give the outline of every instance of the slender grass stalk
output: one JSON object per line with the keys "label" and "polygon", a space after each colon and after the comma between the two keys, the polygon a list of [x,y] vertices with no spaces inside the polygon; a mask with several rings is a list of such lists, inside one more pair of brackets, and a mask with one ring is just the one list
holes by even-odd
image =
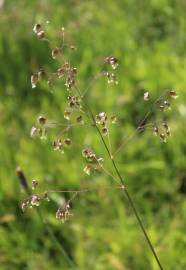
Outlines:
{"label": "slender grass stalk", "polygon": [[122,189],[126,196],[135,215],[139,225],[142,231],[149,246],[149,247],[153,254],[155,259],[156,259],[158,265],[161,270],[163,270],[163,268],[158,257],[154,248],[148,235],[140,217],[137,210],[135,206],[132,198],[128,190],[125,185],[122,177],[118,169],[114,159],[110,153],[107,145],[99,129],[96,124],[96,127],[107,151],[108,153],[114,168],[117,174],[122,186],[124,186],[124,189]]}
{"label": "slender grass stalk", "polygon": [[[160,270],[164,270],[164,269],[158,257],[151,241],[145,228],[137,210],[135,206],[131,195],[130,194],[130,193],[126,187],[123,179],[119,171],[114,158],[111,152],[110,151],[108,146],[95,120],[94,116],[90,107],[88,103],[84,101],[84,105],[86,108],[88,113],[91,117],[93,125],[96,129],[105,148],[108,154],[110,160],[113,166],[116,173],[121,184],[123,193],[127,198],[130,205],[137,220],[143,234],[154,257],[158,265]],[[80,95],[80,91],[78,88],[78,92]]]}

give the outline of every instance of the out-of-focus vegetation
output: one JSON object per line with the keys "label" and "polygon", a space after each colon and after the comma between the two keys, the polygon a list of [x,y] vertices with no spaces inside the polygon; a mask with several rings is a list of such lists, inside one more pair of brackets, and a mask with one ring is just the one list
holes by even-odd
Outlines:
{"label": "out-of-focus vegetation", "polygon": [[[63,155],[54,151],[48,141],[30,138],[30,129],[40,114],[44,114],[48,118],[62,122],[65,105],[65,86],[57,82],[52,93],[45,84],[40,84],[36,89],[32,89],[30,83],[30,74],[42,66],[55,67],[54,61],[51,57],[47,43],[38,41],[32,30],[34,23],[39,22],[43,24],[48,20],[47,31],[56,46],[58,42],[58,34],[61,27],[65,27],[68,38],[78,49],[71,55],[71,61],[77,66],[81,89],[85,88],[98,69],[104,56],[115,55],[120,59],[120,65],[118,70],[119,84],[115,86],[108,86],[103,79],[96,81],[89,91],[88,97],[94,112],[105,111],[109,114],[115,113],[119,115],[120,123],[111,132],[113,148],[117,148],[123,136],[128,136],[149,107],[143,100],[143,89],[148,89],[152,97],[156,97],[163,89],[172,88],[177,90],[180,98],[175,101],[171,112],[166,115],[173,133],[167,144],[163,143],[150,132],[143,133],[129,142],[117,156],[118,166],[133,196],[135,202],[162,263],[167,270],[186,270],[186,237],[185,233],[186,223],[186,157],[185,129],[186,111],[185,99],[186,95],[186,17],[186,2],[182,0],[150,0],[82,1],[38,0],[28,1],[24,0],[8,1],[0,0],[0,7],[0,125],[0,270],[27,269],[68,269],[68,262],[61,254],[41,223],[36,212],[32,209],[23,214],[20,209],[20,203],[24,196],[14,172],[19,164],[30,181],[35,178],[40,180],[40,189],[71,189],[85,187],[92,189],[98,188],[99,192],[86,193],[78,196],[73,205],[74,217],[64,225],[55,219],[55,212],[61,196],[55,196],[55,202],[41,204],[40,209],[51,226],[54,233],[72,260],[82,269],[108,270],[113,269],[121,270],[128,269],[135,270],[158,269],[127,201],[123,203],[120,192],[114,189],[106,192],[104,187],[115,185],[107,175],[99,174],[87,177],[83,172],[84,162],[80,152],[84,145],[92,145],[99,156],[104,156],[106,167],[112,170],[104,149],[94,130],[81,127],[70,130],[73,146]],[[56,134],[61,130],[55,130]]]}

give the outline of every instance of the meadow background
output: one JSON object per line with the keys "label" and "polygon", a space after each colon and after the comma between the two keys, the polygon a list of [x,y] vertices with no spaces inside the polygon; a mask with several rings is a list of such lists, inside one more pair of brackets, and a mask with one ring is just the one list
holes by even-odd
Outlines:
{"label": "meadow background", "polygon": [[81,150],[85,144],[91,144],[99,156],[104,156],[106,168],[113,170],[95,130],[80,127],[69,132],[74,146],[63,155],[53,151],[49,141],[42,141],[30,137],[30,129],[35,123],[38,115],[43,114],[48,118],[63,121],[63,113],[65,106],[65,86],[57,81],[52,93],[46,84],[41,84],[35,89],[31,88],[30,75],[40,67],[55,67],[55,61],[51,58],[49,48],[44,42],[38,41],[31,29],[36,22],[43,24],[49,19],[48,32],[54,44],[58,45],[58,34],[61,27],[65,27],[69,39],[77,48],[72,57],[72,61],[77,68],[82,90],[99,68],[101,60],[106,55],[116,55],[120,61],[118,72],[119,84],[115,86],[108,86],[103,79],[96,81],[89,91],[88,96],[94,113],[105,111],[109,114],[116,113],[121,121],[111,131],[113,148],[117,148],[122,136],[128,136],[134,129],[138,121],[149,108],[143,100],[143,89],[148,89],[154,98],[164,89],[175,88],[180,97],[175,101],[171,112],[166,115],[172,130],[172,135],[166,144],[162,142],[150,132],[143,133],[129,142],[122,150],[117,157],[118,166],[127,184],[165,270],[186,270],[186,199],[186,131],[185,127],[186,113],[186,2],[182,0],[108,0],[98,1],[22,0],[0,0],[0,172],[0,270],[29,270],[70,269],[68,260],[60,252],[41,222],[35,210],[31,210],[23,214],[19,206],[25,195],[15,174],[16,167],[20,165],[30,183],[32,179],[40,179],[40,190],[51,189],[72,189],[84,187],[92,189],[98,188],[99,192],[86,193],[77,197],[73,204],[74,218],[64,224],[55,219],[55,211],[63,196],[54,196],[51,203],[44,203],[39,207],[55,235],[72,261],[76,263],[80,269],[103,270],[158,270],[157,266],[151,254],[128,203],[123,201],[118,190],[105,191],[105,187],[112,186],[112,181],[104,174],[85,175],[83,169],[85,162],[81,154]]}

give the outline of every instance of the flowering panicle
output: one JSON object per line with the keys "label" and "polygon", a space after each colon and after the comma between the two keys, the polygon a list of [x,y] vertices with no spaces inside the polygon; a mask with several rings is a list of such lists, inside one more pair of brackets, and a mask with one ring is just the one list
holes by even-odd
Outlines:
{"label": "flowering panicle", "polygon": [[[22,201],[21,206],[21,208],[23,212],[30,208],[30,209],[40,206],[40,205],[43,200],[50,201],[49,193],[52,192],[59,192],[54,190],[44,191],[43,193],[37,194],[29,194],[31,193],[28,186],[27,185],[26,193],[31,195]],[[62,221],[63,222],[67,221],[72,215],[70,208],[70,202],[74,199],[78,192],[82,192],[80,191],[68,191],[73,193],[73,195],[68,201],[64,203],[63,207],[58,208],[57,212],[56,213],[56,217],[57,219]],[[32,189],[34,189],[38,187],[39,181],[34,179],[33,179],[31,183]],[[18,168],[16,171],[19,178],[21,176],[17,173],[19,173],[20,169]],[[67,138],[67,144],[69,144],[69,140]],[[65,191],[61,190],[60,192],[67,192]],[[23,180],[26,181],[27,184],[26,178],[25,180]]]}
{"label": "flowering panicle", "polygon": [[34,179],[32,181],[32,188],[33,190],[36,189],[37,185],[38,187],[39,181]]}
{"label": "flowering panicle", "polygon": [[36,88],[37,82],[38,84],[39,78],[38,73],[33,73],[35,74],[31,75],[31,82],[32,88]]}
{"label": "flowering panicle", "polygon": [[164,99],[163,104],[162,102],[160,106],[159,104],[159,109],[162,113],[163,112],[166,110],[171,108],[171,105],[169,101],[165,100]]}
{"label": "flowering panicle", "polygon": [[37,126],[33,126],[31,129],[30,134],[31,137],[35,137],[36,136],[40,137],[40,139],[46,139],[47,131],[46,125],[47,123],[47,119],[43,116],[39,116],[38,119],[38,124]]}
{"label": "flowering panicle", "polygon": [[84,124],[82,113],[83,112],[82,105],[82,101],[80,96],[71,94],[67,96],[67,107],[64,112],[64,118],[67,120],[71,120],[72,117],[75,116],[75,120],[77,123]]}
{"label": "flowering panicle", "polygon": [[150,96],[149,92],[147,90],[144,94],[144,100],[147,101],[149,100]]}
{"label": "flowering panicle", "polygon": [[66,62],[60,66],[57,70],[57,74],[58,78],[63,78],[65,82],[65,86],[66,86],[68,92],[71,92],[75,84],[75,81],[77,73],[77,69],[75,67],[71,67],[70,64],[71,63]]}
{"label": "flowering panicle", "polygon": [[21,205],[22,210],[24,211],[28,208],[31,208],[35,206],[39,206],[40,204],[40,197],[37,195],[31,195],[31,196],[23,201]]}
{"label": "flowering panicle", "polygon": [[[152,110],[154,107],[162,113],[163,113],[166,111],[171,109],[172,100],[170,99],[175,98],[177,98],[178,97],[176,91],[174,90],[167,90],[169,91],[165,91],[153,104]],[[156,120],[154,123],[149,124],[153,126],[153,133],[157,136],[164,142],[166,142],[168,138],[171,134],[169,125],[165,121],[161,120],[163,121],[158,121],[158,125]],[[140,123],[138,127],[139,131],[140,129],[144,130],[145,127],[149,125],[148,124],[146,126],[146,122],[147,118],[145,117],[146,118],[142,121]],[[150,97],[150,94],[147,90],[144,94],[144,100],[147,101],[148,101]]]}
{"label": "flowering panicle", "polygon": [[[65,35],[65,30],[63,26],[61,29],[62,42],[61,46],[57,46],[52,48],[51,53],[52,58],[59,60],[60,63],[57,69],[53,72],[48,72],[42,68],[38,72],[34,72],[31,76],[31,82],[32,88],[36,88],[39,81],[43,78],[47,80],[47,85],[51,86],[54,80],[58,78],[63,81],[67,91],[67,106],[64,112],[64,117],[66,120],[70,120],[75,117],[75,122],[80,124],[84,124],[84,120],[82,114],[83,113],[82,106],[82,97],[78,94],[73,93],[75,88],[77,72],[77,68],[71,65],[69,61],[64,58],[64,53],[63,48],[69,48],[72,50],[76,49],[73,45],[69,45],[64,41]],[[47,127],[48,129],[47,123],[44,122],[45,119],[41,119],[38,126],[33,126],[30,133],[31,136],[36,136],[42,138],[46,138],[47,132]],[[44,32],[43,28],[41,24],[35,23],[33,30],[36,35],[41,38]],[[54,149],[59,149],[62,153],[64,144],[60,140],[54,141]],[[118,62],[114,58],[110,60],[112,64]],[[64,145],[68,145],[68,141],[66,141]],[[60,58],[57,56],[61,55]],[[48,40],[49,44],[51,42]]]}
{"label": "flowering panicle", "polygon": [[57,219],[62,221],[63,223],[69,219],[72,215],[71,211],[70,210],[70,202],[68,201],[65,203],[64,203],[63,207],[58,208],[57,212],[56,213],[56,217]]}
{"label": "flowering panicle", "polygon": [[53,142],[53,148],[54,150],[58,150],[62,153],[64,153],[64,147],[63,143],[61,139],[59,139]]}
{"label": "flowering panicle", "polygon": [[156,125],[153,127],[153,131],[156,136],[160,135],[159,136],[159,137],[163,142],[167,142],[167,138],[171,135],[170,130],[170,128],[166,122],[163,122],[158,125]]}
{"label": "flowering panicle", "polygon": [[[102,75],[107,78],[107,82],[110,84],[118,84],[118,80],[114,72],[113,71],[114,70],[118,67],[119,62],[117,58],[113,56],[109,56],[104,58],[104,63],[106,64],[105,67],[106,70],[103,70]],[[110,67],[111,67],[112,71],[111,71],[106,69]]]}
{"label": "flowering panicle", "polygon": [[102,158],[98,158],[94,152],[89,148],[86,148],[82,150],[82,154],[84,158],[85,157],[88,163],[84,168],[84,172],[89,175],[94,171],[100,171],[102,166],[103,159]]}
{"label": "flowering panicle", "polygon": [[45,38],[45,32],[46,31],[42,30],[42,28],[41,24],[38,24],[38,23],[34,25],[33,30],[36,35],[39,39],[41,39]]}
{"label": "flowering panicle", "polygon": [[112,124],[116,124],[117,122],[117,116],[116,115],[112,115],[110,118],[110,120]]}
{"label": "flowering panicle", "polygon": [[104,112],[99,113],[98,116],[97,114],[95,118],[96,124],[97,124],[101,127],[101,131],[103,135],[107,135],[108,133],[108,129],[107,125],[108,123],[115,124],[117,121],[117,117],[114,115],[112,115],[112,116],[108,118],[107,114]]}
{"label": "flowering panicle", "polygon": [[33,30],[35,34],[36,32],[36,34],[40,32],[42,29],[41,24],[38,23],[34,25]]}
{"label": "flowering panicle", "polygon": [[76,118],[76,122],[82,124],[84,124],[84,121],[82,115],[78,115]]}
{"label": "flowering panicle", "polygon": [[[41,139],[46,139],[47,137],[46,138],[47,133],[47,129],[50,128],[54,127],[58,124],[50,122],[44,115],[43,117],[42,115],[38,117],[38,122],[37,126],[33,126],[31,129],[30,133],[31,137],[38,137]],[[54,150],[58,150],[62,153],[64,153],[64,148],[70,146],[72,142],[70,138],[66,137],[67,138],[59,138],[53,141],[53,148]],[[67,130],[68,128],[68,124],[66,129]]]}
{"label": "flowering panicle", "polygon": [[[71,125],[84,124],[84,115],[89,116],[86,107],[83,102],[83,96],[77,85],[77,79],[78,73],[76,67],[72,66],[70,61],[64,57],[64,48],[69,48],[74,51],[75,47],[64,42],[65,34],[63,26],[61,30],[62,46],[55,46],[51,48],[51,55],[52,59],[56,60],[58,64],[53,72],[48,72],[42,68],[38,72],[34,72],[31,76],[31,84],[32,88],[36,88],[40,80],[45,79],[50,87],[55,79],[59,80],[64,84],[66,95],[66,107],[63,114],[64,115],[64,119],[70,121],[70,124],[65,125],[66,128],[62,131],[62,135],[53,141],[53,149],[63,153],[67,147],[71,146],[72,142],[71,139],[64,135],[69,129]],[[138,125],[137,130],[144,130],[146,126],[150,126],[150,130],[152,128],[154,134],[164,142],[166,142],[171,133],[170,128],[166,121],[164,119],[160,121],[154,121],[154,123],[146,123],[148,119],[149,115],[148,113],[146,118]],[[82,151],[82,155],[86,160],[86,164],[84,168],[84,172],[89,175],[93,172],[106,171],[106,170],[103,166],[103,158],[98,158],[92,149],[88,148],[84,148]],[[117,117],[114,115],[109,116],[104,112],[99,112],[92,121],[95,127],[101,132],[101,136],[104,142],[104,136],[108,135],[109,147],[111,148],[109,133],[109,124],[117,124]],[[103,67],[99,74],[106,78],[109,84],[118,84],[118,80],[115,71],[119,64],[119,60],[114,56],[108,56],[104,58]],[[177,94],[175,90],[169,90],[154,102],[152,107],[156,109],[162,113],[171,108],[172,98],[178,98]],[[46,138],[47,133],[50,123],[45,116],[41,115],[38,119],[36,126],[33,126],[30,133],[31,136],[37,136],[41,138]],[[43,198],[49,200],[48,192],[46,190],[42,195],[42,196],[35,194],[24,200],[22,204],[22,209],[24,210],[29,207],[38,206]],[[64,222],[72,215],[70,209],[70,200],[56,211],[56,218]],[[46,34],[41,24],[34,24],[33,30],[38,39],[42,40],[46,40]],[[143,98],[145,102],[148,102],[151,98],[150,92],[145,90],[143,94]],[[36,189],[39,183],[35,178],[32,182],[32,189]],[[118,170],[116,168],[117,174],[119,174]]]}
{"label": "flowering panicle", "polygon": [[107,81],[109,84],[113,84],[117,85],[118,84],[118,80],[116,75],[112,72],[107,71],[103,71],[103,77],[104,75],[107,79]]}
{"label": "flowering panicle", "polygon": [[56,150],[60,151],[63,155],[65,148],[66,147],[67,147],[71,146],[72,142],[70,138],[66,138],[64,139],[58,139],[53,142],[53,149]]}
{"label": "flowering panicle", "polygon": [[175,99],[179,97],[178,96],[175,90],[170,90],[169,93],[170,96]]}
{"label": "flowering panicle", "polygon": [[[49,88],[56,79],[62,82],[66,90],[66,107],[64,113],[64,118],[73,123],[67,124],[61,123],[60,125],[66,127],[53,142],[53,148],[63,153],[65,148],[71,146],[72,143],[70,138],[65,135],[72,126],[80,124],[84,124],[84,115],[91,121],[90,126],[94,126],[96,129],[112,162],[116,177],[105,168],[103,166],[103,158],[98,158],[92,149],[88,148],[84,148],[82,151],[82,155],[86,160],[86,165],[84,168],[84,172],[89,175],[93,172],[103,171],[119,184],[119,188],[122,188],[125,193],[136,217],[140,227],[157,262],[161,269],[163,269],[144,227],[129,191],[125,187],[125,183],[120,173],[114,158],[118,150],[114,153],[112,151],[112,146],[109,131],[109,124],[115,124],[118,118],[114,115],[108,117],[105,112],[101,112],[94,117],[90,107],[83,99],[88,88],[82,94],[78,87],[77,72],[77,68],[71,65],[71,62],[66,59],[63,48],[69,48],[74,51],[75,47],[64,42],[65,34],[64,26],[61,30],[61,36],[62,42],[61,46],[55,46],[51,48],[51,55],[52,59],[56,60],[58,64],[53,72],[48,72],[45,70],[41,69],[31,75],[31,87],[35,89],[39,81],[45,78]],[[171,108],[172,98],[178,98],[177,94],[175,90],[169,90],[158,98],[152,105],[151,110],[146,114],[144,119],[139,124],[135,130],[134,135],[139,131],[143,131],[146,127],[150,127],[154,134],[164,142],[166,142],[171,133],[170,132],[170,128],[165,120],[165,117],[159,121],[155,121],[151,123],[147,123],[150,115],[154,118],[154,108],[157,110],[158,114],[163,113]],[[40,205],[41,201],[45,200],[49,201],[49,192],[70,192],[74,194],[71,198],[63,204],[63,206],[58,208],[56,212],[56,218],[64,223],[72,216],[70,203],[75,196],[80,192],[85,191],[52,190],[39,194],[31,194],[29,187],[22,172],[18,170],[17,173],[21,184],[29,197],[24,200],[21,205],[23,212],[28,208],[32,208]],[[104,76],[109,84],[118,84],[118,80],[115,71],[118,66],[119,62],[117,58],[113,56],[108,56],[104,58],[102,67],[99,76]],[[32,127],[30,134],[32,136],[37,136],[41,138],[45,138],[49,127],[56,125],[51,123],[50,123],[46,117],[42,115],[38,117],[37,125]],[[47,35],[44,30],[41,24],[36,23],[33,28],[33,31],[39,40],[45,40],[51,45],[50,41],[46,39]],[[152,98],[148,90],[143,93],[143,98],[145,102],[149,101]],[[39,184],[38,180],[32,179],[32,189],[35,190]],[[120,145],[119,149],[134,136],[132,134]],[[107,135],[108,145],[104,136]]]}
{"label": "flowering panicle", "polygon": [[110,57],[106,57],[104,60],[106,61],[104,62],[110,65],[111,65],[112,69],[116,69],[118,66],[118,62],[119,62],[117,58],[113,56],[108,56]]}
{"label": "flowering panicle", "polygon": [[163,111],[169,110],[171,109],[171,105],[172,101],[171,102],[172,97],[174,99],[178,97],[178,96],[175,90],[169,90],[171,91],[166,91],[164,95],[162,95],[162,98],[161,96],[159,100],[158,98],[157,104],[159,107],[160,112],[165,112]]}
{"label": "flowering panicle", "polygon": [[60,49],[58,47],[54,47],[56,48],[53,48],[51,54],[53,59],[56,59],[57,57],[60,53]]}

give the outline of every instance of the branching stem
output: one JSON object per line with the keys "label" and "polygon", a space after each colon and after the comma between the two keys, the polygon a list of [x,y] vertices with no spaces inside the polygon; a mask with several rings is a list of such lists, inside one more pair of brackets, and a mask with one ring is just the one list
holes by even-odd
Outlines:
{"label": "branching stem", "polygon": [[[142,231],[150,249],[158,265],[160,270],[164,270],[154,248],[148,235],[141,219],[135,206],[132,198],[128,190],[125,185],[124,181],[118,169],[113,156],[109,149],[105,140],[95,120],[94,115],[89,105],[87,105],[89,104],[84,102],[84,105],[87,110],[88,113],[91,117],[93,124],[95,127],[99,135],[101,140],[103,143],[106,150],[111,161],[115,171],[121,184],[123,192],[123,194],[125,194],[132,209],[135,216]],[[148,112],[145,117],[145,119],[148,117],[151,112]],[[162,96],[162,95],[153,103],[155,104]],[[78,92],[81,94],[79,90]]]}

